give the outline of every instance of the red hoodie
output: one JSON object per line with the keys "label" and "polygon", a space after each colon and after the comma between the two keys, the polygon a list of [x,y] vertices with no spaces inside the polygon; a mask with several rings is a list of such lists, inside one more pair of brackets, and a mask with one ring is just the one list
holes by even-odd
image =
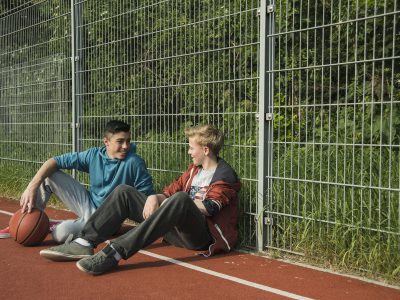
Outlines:
{"label": "red hoodie", "polygon": [[[229,252],[236,245],[238,238],[238,227],[237,223],[238,217],[237,200],[237,196],[241,186],[240,182],[235,172],[231,166],[222,159],[218,157],[218,164],[210,184],[205,194],[204,199],[208,199],[217,203],[220,208],[219,212],[210,217],[206,217],[209,230],[215,242],[209,246],[209,250],[203,255],[208,256],[222,252]],[[189,193],[193,178],[198,172],[201,167],[191,164],[185,172],[180,177],[165,188],[163,192],[165,196],[169,197],[173,195],[177,192],[182,191]]]}

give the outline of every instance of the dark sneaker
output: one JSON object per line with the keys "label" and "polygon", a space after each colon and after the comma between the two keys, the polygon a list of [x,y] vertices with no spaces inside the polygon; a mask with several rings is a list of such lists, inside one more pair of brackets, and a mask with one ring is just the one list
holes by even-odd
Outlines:
{"label": "dark sneaker", "polygon": [[73,236],[71,233],[64,244],[46,249],[40,251],[40,255],[48,259],[55,261],[75,261],[84,258],[92,256],[94,252],[93,248],[81,245],[73,241]]}
{"label": "dark sneaker", "polygon": [[82,271],[93,275],[97,275],[105,273],[113,270],[118,268],[118,261],[113,256],[117,253],[111,246],[107,246],[96,254],[90,257],[79,260],[75,265]]}

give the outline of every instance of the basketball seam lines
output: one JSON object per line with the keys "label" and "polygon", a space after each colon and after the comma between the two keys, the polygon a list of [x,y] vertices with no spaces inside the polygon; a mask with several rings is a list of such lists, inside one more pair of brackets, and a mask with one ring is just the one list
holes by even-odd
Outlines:
{"label": "basketball seam lines", "polygon": [[[29,240],[29,239],[36,230],[38,226],[38,224],[39,224],[42,217],[43,212],[41,211],[40,210],[40,215],[36,222],[35,226],[34,227],[31,231],[29,235],[20,243],[23,244],[28,240]],[[24,218],[26,215],[27,214],[24,214]],[[21,220],[22,221],[23,217]],[[18,228],[19,230],[19,227]]]}

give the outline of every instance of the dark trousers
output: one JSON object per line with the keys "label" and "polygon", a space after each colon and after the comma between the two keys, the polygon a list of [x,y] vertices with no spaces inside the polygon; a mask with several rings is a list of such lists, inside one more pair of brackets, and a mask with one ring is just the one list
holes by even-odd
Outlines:
{"label": "dark trousers", "polygon": [[164,201],[163,205],[159,208],[149,217],[145,221],[142,215],[145,202],[147,198],[144,194],[129,186],[125,185],[121,185],[116,188],[108,197],[99,209],[91,216],[82,230],[79,236],[84,239],[90,242],[95,246],[106,240],[119,229],[123,221],[128,218],[140,224],[119,237],[111,241],[112,245],[120,254],[125,260],[133,255],[141,249],[146,247],[160,237],[164,237],[166,241],[173,245],[194,250],[205,250],[214,241],[208,230],[205,218],[186,192],[179,192]]}

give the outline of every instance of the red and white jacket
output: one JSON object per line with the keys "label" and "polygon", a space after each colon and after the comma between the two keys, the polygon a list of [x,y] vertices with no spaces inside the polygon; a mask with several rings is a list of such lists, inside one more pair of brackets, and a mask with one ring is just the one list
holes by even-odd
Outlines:
{"label": "red and white jacket", "polygon": [[[220,209],[217,213],[210,217],[206,217],[209,230],[215,242],[209,246],[209,250],[203,255],[208,256],[222,252],[229,252],[236,244],[238,240],[238,217],[237,198],[241,185],[240,181],[232,167],[222,159],[218,157],[218,164],[210,184],[206,191],[203,199],[208,199],[218,204]],[[163,192],[165,196],[169,197],[180,191],[184,191],[189,193],[193,178],[199,171],[200,167],[191,164],[185,172],[180,177],[165,188]]]}

